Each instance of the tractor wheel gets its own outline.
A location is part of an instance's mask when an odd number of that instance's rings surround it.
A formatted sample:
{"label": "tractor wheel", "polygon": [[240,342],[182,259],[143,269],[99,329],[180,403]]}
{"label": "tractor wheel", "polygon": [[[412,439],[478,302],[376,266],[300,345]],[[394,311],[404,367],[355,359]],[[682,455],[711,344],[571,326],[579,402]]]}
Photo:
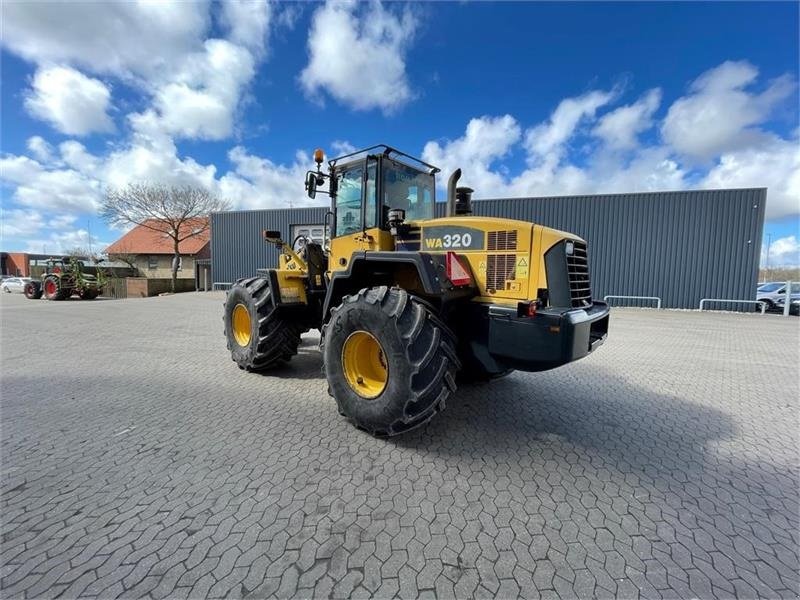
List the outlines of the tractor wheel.
{"label": "tractor wheel", "polygon": [[93,300],[99,295],[99,291],[95,289],[86,288],[80,292],[80,298],[83,300]]}
{"label": "tractor wheel", "polygon": [[287,361],[296,354],[300,339],[301,327],[297,324],[279,317],[273,304],[268,280],[263,278],[251,278],[237,282],[228,293],[223,317],[228,348],[234,361],[243,369],[254,371],[264,370]]}
{"label": "tractor wheel", "polygon": [[340,413],[373,435],[390,436],[399,434],[424,424],[445,407],[446,399],[456,390],[455,375],[460,365],[456,355],[454,335],[427,304],[402,289],[382,286],[363,290],[354,295],[345,297],[341,305],[333,309],[329,320],[323,330],[322,349],[330,394],[335,398]]}
{"label": "tractor wheel", "polygon": [[45,279],[43,285],[43,292],[46,299],[55,301],[68,299],[71,295],[71,290],[62,287],[61,283],[57,277],[50,276]]}
{"label": "tractor wheel", "polygon": [[36,282],[29,282],[25,284],[24,291],[24,295],[29,299],[40,299],[42,296],[42,289],[40,284]]}

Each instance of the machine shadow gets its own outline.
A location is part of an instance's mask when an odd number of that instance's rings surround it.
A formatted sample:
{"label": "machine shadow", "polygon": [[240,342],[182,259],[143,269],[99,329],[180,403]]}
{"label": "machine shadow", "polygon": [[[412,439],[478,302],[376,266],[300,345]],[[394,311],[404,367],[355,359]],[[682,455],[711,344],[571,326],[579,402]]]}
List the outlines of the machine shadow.
{"label": "machine shadow", "polygon": [[289,362],[275,367],[263,372],[256,372],[264,377],[274,377],[283,379],[312,380],[325,379],[323,368],[322,356],[317,347],[318,340],[311,340],[304,337],[301,341],[297,355],[293,356]]}
{"label": "machine shadow", "polygon": [[[707,443],[733,438],[738,430],[731,417],[723,412],[686,398],[635,386],[607,369],[596,367],[565,367],[556,375],[515,373],[506,378],[488,383],[460,386],[443,413],[422,428],[391,440],[399,446],[449,456],[498,456],[534,452],[555,444],[624,457],[626,461],[644,464],[663,461],[664,453],[680,453],[685,459],[687,453],[701,463]],[[563,369],[573,369],[578,372],[567,374]]]}

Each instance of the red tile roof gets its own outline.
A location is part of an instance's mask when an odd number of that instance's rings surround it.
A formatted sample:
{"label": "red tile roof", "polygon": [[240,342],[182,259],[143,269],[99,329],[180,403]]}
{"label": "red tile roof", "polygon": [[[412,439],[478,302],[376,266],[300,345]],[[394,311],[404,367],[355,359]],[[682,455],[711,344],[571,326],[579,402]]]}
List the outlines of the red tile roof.
{"label": "red tile roof", "polygon": [[[110,255],[117,254],[173,254],[173,241],[168,235],[162,232],[167,230],[168,225],[154,220],[147,223],[153,227],[157,227],[163,231],[157,231],[143,225],[136,226],[107,248],[106,253]],[[194,255],[203,250],[210,241],[210,227],[208,227],[208,217],[198,217],[184,223],[180,229],[181,236],[188,234],[195,229],[206,227],[205,231],[180,242],[180,252],[184,255]]]}

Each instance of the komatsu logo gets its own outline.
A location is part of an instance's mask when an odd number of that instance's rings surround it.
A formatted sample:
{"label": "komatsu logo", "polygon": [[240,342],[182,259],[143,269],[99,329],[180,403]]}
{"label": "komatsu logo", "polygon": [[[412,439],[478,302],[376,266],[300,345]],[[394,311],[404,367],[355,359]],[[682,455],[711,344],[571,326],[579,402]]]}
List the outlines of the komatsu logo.
{"label": "komatsu logo", "polygon": [[422,247],[427,250],[480,250],[484,248],[484,232],[474,228],[450,226],[435,226],[423,228],[422,237]]}

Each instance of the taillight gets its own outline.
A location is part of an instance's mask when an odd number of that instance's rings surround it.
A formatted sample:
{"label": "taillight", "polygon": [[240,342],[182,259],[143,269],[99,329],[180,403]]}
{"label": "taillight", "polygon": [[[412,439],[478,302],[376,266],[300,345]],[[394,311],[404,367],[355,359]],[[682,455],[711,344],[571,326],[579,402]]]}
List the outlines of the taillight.
{"label": "taillight", "polygon": [[541,305],[540,300],[537,299],[529,301],[523,302],[519,302],[517,306],[517,317],[527,317],[531,318],[536,316],[537,310]]}
{"label": "taillight", "polygon": [[469,270],[461,263],[457,255],[453,252],[448,251],[446,254],[446,274],[451,283],[456,286],[468,285],[472,282]]}

